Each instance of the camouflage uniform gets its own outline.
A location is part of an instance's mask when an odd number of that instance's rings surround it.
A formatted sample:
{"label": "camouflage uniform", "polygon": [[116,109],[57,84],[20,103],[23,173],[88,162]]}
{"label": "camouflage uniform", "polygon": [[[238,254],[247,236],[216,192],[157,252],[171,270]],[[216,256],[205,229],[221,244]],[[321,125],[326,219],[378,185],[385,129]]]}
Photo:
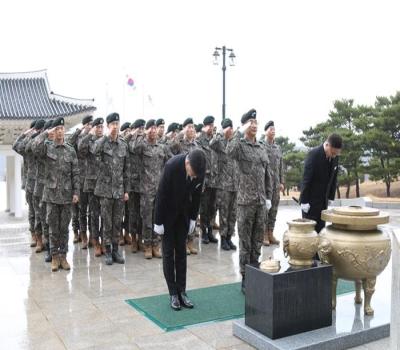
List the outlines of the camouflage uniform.
{"label": "camouflage uniform", "polygon": [[238,226],[240,253],[239,252],[240,272],[244,277],[246,264],[257,264],[261,251],[264,230],[266,207],[266,200],[271,198],[272,192],[271,179],[269,169],[269,161],[263,145],[257,141],[254,143],[241,136],[241,132],[236,132],[234,136],[228,144],[227,150],[227,154],[238,162],[239,176],[238,198],[237,202],[238,206]]}
{"label": "camouflage uniform", "polygon": [[217,161],[216,163],[218,167],[216,180],[215,181],[215,185],[217,189],[217,203],[219,210],[220,230],[219,230],[221,237],[228,238],[232,237],[234,233],[236,221],[237,203],[238,177],[237,161],[228,156],[227,151],[228,140],[223,135],[218,133],[210,142],[210,147],[214,150],[217,157]]}
{"label": "camouflage uniform", "polygon": [[13,146],[13,149],[23,157],[26,164],[25,183],[25,195],[26,201],[28,205],[28,213],[29,229],[32,235],[36,234],[35,233],[35,215],[33,193],[34,192],[36,173],[35,158],[31,150],[31,146],[27,147],[28,143],[32,139],[32,134],[27,135],[23,134],[18,137]]}
{"label": "camouflage uniform", "polygon": [[32,154],[34,161],[34,168],[33,170],[35,174],[34,184],[33,191],[33,202],[35,214],[35,232],[38,236],[42,236],[43,232],[45,228],[46,216],[46,209],[42,207],[41,202],[42,204],[43,191],[46,178],[45,177],[45,158],[39,156],[35,151],[35,138],[39,135],[39,131],[38,133],[33,134],[31,138],[28,142],[26,146],[26,152]]}
{"label": "camouflage uniform", "polygon": [[280,184],[284,184],[284,178],[283,159],[281,150],[280,146],[275,143],[269,143],[266,139],[264,142],[267,153],[269,160],[271,177],[272,187],[272,198],[271,202],[272,206],[268,212],[266,216],[266,230],[273,230],[275,225],[276,219],[280,198]]}
{"label": "camouflage uniform", "polygon": [[127,144],[122,138],[117,137],[116,141],[112,141],[110,136],[104,136],[96,141],[95,140],[93,153],[99,157],[100,167],[96,184],[94,194],[100,198],[101,216],[104,227],[104,240],[106,246],[113,245],[113,249],[118,250],[118,241],[124,209],[124,193],[128,193],[129,189],[128,176],[129,171],[127,161]]}
{"label": "camouflage uniform", "polygon": [[135,139],[130,135],[127,139],[128,144],[129,152],[128,160],[130,169],[130,188],[128,205],[129,209],[129,232],[133,235],[137,234],[141,236],[142,228],[142,220],[140,214],[140,176],[142,164],[140,158],[138,154],[134,152],[134,145]]}
{"label": "camouflage uniform", "polygon": [[165,164],[169,158],[170,154],[165,146],[156,142],[153,144],[149,143],[145,137],[138,136],[134,142],[132,152],[138,155],[142,164],[140,178],[140,210],[142,221],[142,236],[146,246],[153,245],[157,246],[159,242],[159,237],[153,233],[153,224],[154,202],[160,178]]}
{"label": "camouflage uniform", "polygon": [[209,234],[212,230],[211,222],[216,214],[216,189],[213,182],[215,174],[212,174],[213,170],[215,170],[215,155],[210,147],[210,143],[211,139],[205,132],[201,132],[200,137],[196,141],[197,146],[204,151],[206,158],[206,171],[205,176],[204,189],[201,197],[200,210],[200,227],[203,233],[209,230]]}
{"label": "camouflage uniform", "polygon": [[83,185],[83,191],[88,198],[89,214],[89,222],[91,226],[90,231],[92,238],[98,241],[101,235],[100,224],[101,213],[100,210],[100,198],[94,194],[100,164],[98,159],[94,153],[94,149],[95,141],[100,139],[94,135],[88,134],[80,139],[78,143],[78,156],[82,158],[86,158],[86,172]]}
{"label": "camouflage uniform", "polygon": [[46,171],[47,181],[45,184],[43,194],[43,201],[47,203],[46,213],[47,217],[46,219],[49,226],[50,240],[50,251],[52,256],[59,254],[64,255],[68,252],[68,227],[71,220],[71,206],[73,195],[79,196],[79,169],[77,156],[73,147],[65,142],[59,145],[51,141],[46,140],[47,133],[43,132],[37,138],[36,151],[38,155],[46,158]]}
{"label": "camouflage uniform", "polygon": [[169,146],[171,153],[175,155],[188,153],[197,147],[195,140],[191,141],[187,139],[187,138],[183,136],[184,137],[176,137],[175,140],[165,143]]}
{"label": "camouflage uniform", "polygon": [[21,176],[22,178],[22,189],[25,189],[26,181],[26,176],[28,168],[28,162],[26,158],[24,150],[22,147],[23,142],[27,143],[27,140],[23,141],[27,136],[28,135],[22,134],[16,139],[12,147],[12,149],[23,157],[23,167]]}
{"label": "camouflage uniform", "polygon": [[44,237],[44,241],[45,245],[50,244],[49,235],[49,228],[48,224],[46,220],[47,206],[46,202],[43,201],[43,194],[46,181],[48,177],[47,173],[46,158],[40,155],[40,150],[37,146],[40,140],[37,136],[32,143],[31,148],[37,160],[37,170],[36,181],[34,190],[35,206],[35,216],[36,214],[35,226],[41,226],[41,231]]}
{"label": "camouflage uniform", "polygon": [[87,160],[86,156],[78,151],[78,145],[80,141],[83,137],[87,135],[82,129],[77,129],[71,136],[68,140],[68,143],[72,145],[77,153],[80,172],[80,182],[81,186],[80,191],[79,203],[73,205],[73,217],[72,222],[74,231],[80,231],[80,233],[86,233],[88,228],[88,219],[89,217],[89,230],[91,231],[90,215],[88,216],[88,193],[84,191],[84,183],[86,175],[87,167]]}

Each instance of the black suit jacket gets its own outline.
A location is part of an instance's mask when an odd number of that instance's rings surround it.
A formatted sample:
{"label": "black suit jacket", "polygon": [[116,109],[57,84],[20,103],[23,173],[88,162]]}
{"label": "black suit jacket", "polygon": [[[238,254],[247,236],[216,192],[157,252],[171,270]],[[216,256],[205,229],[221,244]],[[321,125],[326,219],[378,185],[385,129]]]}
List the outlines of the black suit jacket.
{"label": "black suit jacket", "polygon": [[309,203],[311,207],[310,212],[320,211],[327,208],[328,200],[334,200],[335,196],[337,178],[338,168],[338,157],[334,158],[330,161],[326,158],[323,145],[311,149],[305,161],[304,172],[300,199],[300,203]]}
{"label": "black suit jacket", "polygon": [[159,225],[163,224],[166,234],[174,229],[177,220],[185,220],[185,223],[189,229],[189,220],[196,220],[198,214],[204,178],[196,178],[191,181],[187,179],[185,164],[186,154],[182,154],[173,157],[166,163],[159,185],[156,197],[155,208],[155,224]]}

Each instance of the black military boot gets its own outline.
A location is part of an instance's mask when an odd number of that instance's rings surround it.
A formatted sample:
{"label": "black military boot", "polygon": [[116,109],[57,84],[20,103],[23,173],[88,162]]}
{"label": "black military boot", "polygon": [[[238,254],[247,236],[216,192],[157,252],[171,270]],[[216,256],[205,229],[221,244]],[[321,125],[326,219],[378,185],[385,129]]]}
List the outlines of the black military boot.
{"label": "black military boot", "polygon": [[118,244],[113,244],[112,255],[112,260],[117,263],[119,264],[123,264],[125,263],[125,259],[122,257],[118,251]]}
{"label": "black military boot", "polygon": [[52,257],[50,253],[50,246],[48,242],[46,243],[45,244],[45,256],[44,258],[45,262],[50,263],[52,261]]}
{"label": "black military boot", "polygon": [[112,265],[113,263],[113,259],[111,249],[111,245],[107,245],[105,246],[106,250],[105,255],[105,259],[106,265]]}
{"label": "black military boot", "polygon": [[231,241],[231,236],[227,236],[227,242],[231,250],[237,250],[237,248],[235,244]]}
{"label": "black military boot", "polygon": [[210,225],[208,228],[208,237],[210,242],[213,243],[218,243],[218,239],[216,239],[212,232],[213,230],[212,226]]}
{"label": "black military boot", "polygon": [[207,244],[209,244],[210,240],[209,242],[208,232],[207,234],[207,228],[203,227],[202,229],[201,227],[202,237],[202,243]]}
{"label": "black military boot", "polygon": [[226,238],[225,237],[221,237],[221,248],[226,251],[229,251],[230,249],[230,247]]}
{"label": "black military boot", "polygon": [[245,293],[245,277],[246,276],[242,275],[241,290],[244,295]]}

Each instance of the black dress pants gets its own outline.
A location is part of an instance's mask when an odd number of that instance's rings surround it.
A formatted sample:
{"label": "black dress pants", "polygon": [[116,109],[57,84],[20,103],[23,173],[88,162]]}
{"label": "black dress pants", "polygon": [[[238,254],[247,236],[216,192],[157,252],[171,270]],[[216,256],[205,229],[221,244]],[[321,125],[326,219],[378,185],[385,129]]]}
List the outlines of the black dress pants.
{"label": "black dress pants", "polygon": [[170,295],[175,295],[181,292],[186,292],[187,255],[186,252],[186,245],[188,229],[188,225],[184,217],[178,217],[174,225],[168,228],[165,227],[165,231],[162,240],[163,271],[166,280]]}

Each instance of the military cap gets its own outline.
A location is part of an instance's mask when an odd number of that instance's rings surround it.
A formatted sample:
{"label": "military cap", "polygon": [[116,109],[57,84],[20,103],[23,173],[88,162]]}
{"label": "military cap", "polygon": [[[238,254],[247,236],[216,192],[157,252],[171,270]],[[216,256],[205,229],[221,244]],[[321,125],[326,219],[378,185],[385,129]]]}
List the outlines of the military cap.
{"label": "military cap", "polygon": [[242,116],[241,121],[242,124],[244,124],[250,119],[256,119],[256,114],[257,114],[255,109],[252,109],[250,110]]}
{"label": "military cap", "polygon": [[94,120],[92,124],[93,128],[95,126],[102,125],[104,123],[104,119],[100,117],[95,119]]}
{"label": "military cap", "polygon": [[215,119],[213,116],[206,116],[203,121],[204,126],[210,125],[210,124],[214,123]]}
{"label": "military cap", "polygon": [[120,119],[119,114],[114,112],[114,113],[109,114],[106,118],[107,125],[108,124],[109,124],[113,122],[121,120]]}
{"label": "military cap", "polygon": [[167,129],[167,134],[171,132],[173,132],[177,130],[178,128],[179,130],[179,127],[177,123],[174,122],[170,124],[169,125]]}
{"label": "military cap", "polygon": [[151,127],[156,125],[156,121],[153,119],[149,119],[146,124],[145,127],[146,130],[150,128],[151,128]]}
{"label": "military cap", "polygon": [[183,129],[183,125],[181,124],[177,124],[179,132],[180,131],[184,130]]}
{"label": "military cap", "polygon": [[93,116],[89,115],[90,116],[85,116],[82,120],[82,125],[84,125],[93,121]]}
{"label": "military cap", "polygon": [[35,125],[35,129],[41,130],[41,128],[42,130],[45,124],[45,121],[43,119],[39,119],[41,120],[36,121]]}
{"label": "military cap", "polygon": [[268,121],[265,126],[264,131],[266,131],[270,126],[274,126],[274,122],[272,121]]}
{"label": "military cap", "polygon": [[185,119],[185,120],[182,125],[182,127],[184,127],[188,125],[189,124],[194,124],[193,119],[189,117],[190,118]]}
{"label": "military cap", "polygon": [[204,125],[201,123],[200,124],[196,124],[195,127],[195,129],[196,133],[201,132],[202,129]]}
{"label": "military cap", "polygon": [[64,126],[64,119],[63,117],[59,117],[57,118],[53,121],[52,126],[53,128],[59,126]]}
{"label": "military cap", "polygon": [[233,124],[231,120],[232,119],[226,118],[222,120],[221,123],[222,128],[224,129],[228,127],[233,127]]}
{"label": "military cap", "polygon": [[131,124],[131,128],[134,129],[141,128],[139,127],[144,127],[146,123],[147,122],[143,119],[138,119],[133,123]]}
{"label": "military cap", "polygon": [[125,123],[121,125],[120,130],[121,132],[129,128],[130,128],[130,124],[129,122],[125,122]]}
{"label": "military cap", "polygon": [[53,120],[48,120],[47,122],[46,120],[45,126],[44,124],[43,130],[46,130],[52,128],[52,126]]}
{"label": "military cap", "polygon": [[160,118],[161,119],[157,119],[156,124],[157,127],[161,125],[165,125],[165,123],[164,119]]}
{"label": "military cap", "polygon": [[36,123],[36,120],[35,120],[31,122],[30,127],[30,128],[34,128]]}

